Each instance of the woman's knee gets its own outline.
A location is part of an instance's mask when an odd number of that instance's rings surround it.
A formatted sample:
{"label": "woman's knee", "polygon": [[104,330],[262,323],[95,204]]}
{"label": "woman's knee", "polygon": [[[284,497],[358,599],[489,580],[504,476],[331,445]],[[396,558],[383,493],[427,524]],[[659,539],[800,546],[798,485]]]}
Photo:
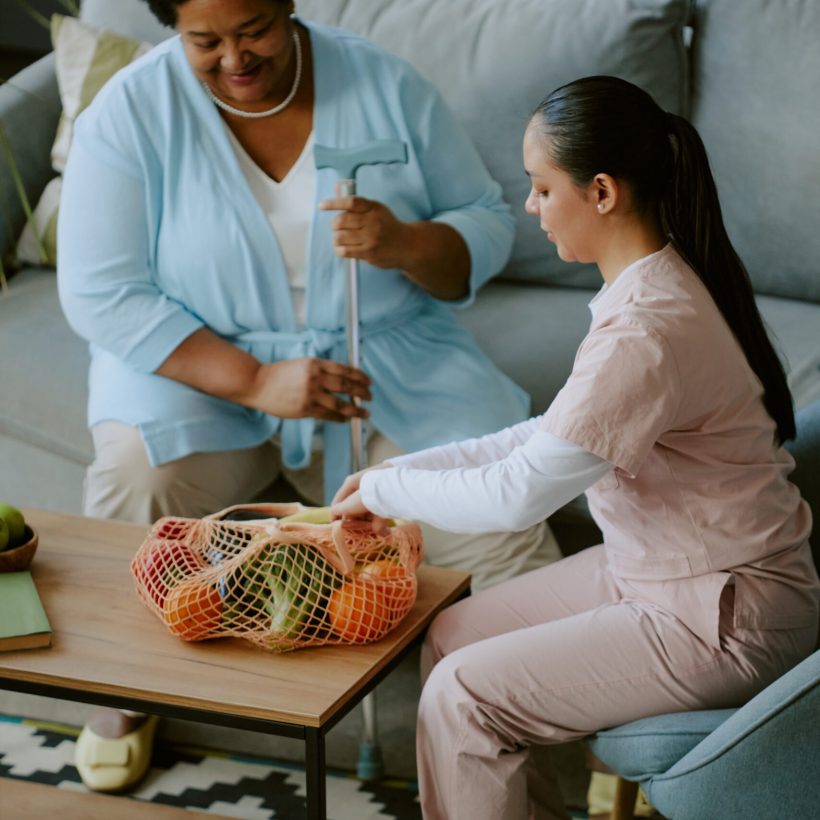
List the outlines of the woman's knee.
{"label": "woman's knee", "polygon": [[432,669],[424,682],[419,704],[418,716],[419,724],[423,725],[428,722],[432,725],[439,725],[441,721],[448,722],[457,718],[457,713],[464,708],[465,701],[469,700],[459,682],[458,673],[459,659],[451,655],[439,660]]}
{"label": "woman's knee", "polygon": [[158,466],[150,464],[142,437],[138,429],[120,423],[106,422],[92,429],[95,448],[95,459],[86,472],[84,499],[84,513],[89,516],[127,520],[148,525],[163,515],[198,516],[215,511],[214,503],[219,503],[219,499],[215,499],[198,484],[196,465],[191,463],[195,457],[187,457]]}
{"label": "woman's knee", "polygon": [[86,471],[83,508],[86,515],[103,518],[114,518],[142,523],[150,523],[149,503],[146,498],[145,488],[151,485],[151,475],[154,470],[149,463],[141,435],[137,429],[117,422],[104,422],[91,429],[95,450],[95,459]]}
{"label": "woman's knee", "polygon": [[492,684],[493,664],[477,646],[469,646],[455,651],[440,660],[432,670],[422,689],[418,713],[418,728],[421,733],[428,734],[445,730],[451,738],[452,745],[459,751],[469,750],[487,752],[492,749],[501,748],[512,751],[518,744],[521,736],[510,734],[511,722],[506,718],[507,709],[495,699]]}
{"label": "woman's knee", "polygon": [[448,607],[438,614],[428,629],[423,646],[423,661],[428,663],[429,667],[428,671],[444,657],[462,647],[475,642],[478,638],[469,627],[469,617],[467,612],[471,607],[472,599],[468,599],[458,602]]}

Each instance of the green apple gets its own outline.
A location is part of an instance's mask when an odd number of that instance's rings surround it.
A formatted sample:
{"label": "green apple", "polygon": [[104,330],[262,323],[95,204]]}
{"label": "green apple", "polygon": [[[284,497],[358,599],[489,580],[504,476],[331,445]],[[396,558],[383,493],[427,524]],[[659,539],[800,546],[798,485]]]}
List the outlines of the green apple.
{"label": "green apple", "polygon": [[4,520],[0,518],[0,551],[2,551],[8,546],[9,542],[9,532],[7,524]]}
{"label": "green apple", "polygon": [[0,503],[0,520],[4,521],[8,531],[8,544],[13,547],[22,543],[25,536],[25,523],[24,518],[20,510],[10,504]]}

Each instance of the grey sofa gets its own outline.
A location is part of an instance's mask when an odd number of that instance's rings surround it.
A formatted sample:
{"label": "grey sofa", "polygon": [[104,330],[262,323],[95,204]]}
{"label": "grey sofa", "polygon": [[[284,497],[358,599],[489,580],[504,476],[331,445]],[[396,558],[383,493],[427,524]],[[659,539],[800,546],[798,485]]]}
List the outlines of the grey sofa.
{"label": "grey sofa", "polygon": [[[749,269],[763,313],[785,361],[798,407],[820,399],[820,140],[820,115],[811,103],[820,84],[820,4],[812,0],[775,3],[764,0],[454,0],[296,0],[299,14],[362,33],[411,61],[439,87],[473,139],[519,219],[514,253],[502,276],[484,288],[474,304],[459,314],[492,358],[533,396],[533,413],[544,410],[569,373],[576,348],[588,325],[587,304],[601,281],[595,269],[561,262],[522,206],[528,185],[520,157],[520,140],[530,111],[547,92],[564,82],[589,74],[617,74],[644,86],[665,108],[690,116],[704,138],[718,185],[728,230]],[[13,276],[9,296],[0,299],[0,498],[16,504],[74,512],[80,511],[83,471],[93,455],[85,423],[86,346],[70,332],[59,308],[53,271],[28,268]],[[0,88],[0,117],[9,135],[33,201],[51,176],[48,158],[59,112],[52,58],[47,57]],[[167,35],[138,0],[84,0],[82,16],[89,22],[153,42]],[[0,252],[7,254],[25,219],[9,173],[0,164]],[[556,531],[569,551],[596,538],[582,500],[556,514]],[[397,723],[412,733],[413,698],[399,697],[395,710]],[[331,742],[329,762],[339,764]]]}

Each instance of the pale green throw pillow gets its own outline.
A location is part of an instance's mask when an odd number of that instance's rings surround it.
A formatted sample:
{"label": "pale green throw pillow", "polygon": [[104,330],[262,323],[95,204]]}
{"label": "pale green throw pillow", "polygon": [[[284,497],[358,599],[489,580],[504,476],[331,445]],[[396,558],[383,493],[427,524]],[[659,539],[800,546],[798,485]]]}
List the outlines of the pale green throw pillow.
{"label": "pale green throw pillow", "polygon": [[[51,32],[55,55],[55,69],[63,109],[51,155],[53,169],[59,174],[64,171],[73,135],[74,122],[108,80],[119,70],[149,51],[153,46],[84,23],[73,17],[53,14]],[[17,260],[21,263],[56,266],[56,229],[61,183],[59,176],[49,183],[34,211],[34,226],[42,242],[46,257],[42,258],[40,246],[31,224],[27,223],[22,233],[16,249]]]}
{"label": "pale green throw pillow", "polygon": [[56,266],[56,239],[59,202],[62,184],[62,176],[54,177],[47,185],[33,213],[33,220],[37,235],[28,220],[19,239],[16,250],[17,262],[38,265]]}

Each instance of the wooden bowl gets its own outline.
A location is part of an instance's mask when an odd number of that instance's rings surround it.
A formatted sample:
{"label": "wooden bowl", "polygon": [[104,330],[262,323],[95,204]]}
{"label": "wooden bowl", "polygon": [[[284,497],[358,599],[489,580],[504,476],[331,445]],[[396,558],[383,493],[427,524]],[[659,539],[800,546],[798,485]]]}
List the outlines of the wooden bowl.
{"label": "wooden bowl", "polygon": [[38,534],[26,523],[25,530],[25,539],[23,543],[15,547],[6,549],[0,552],[0,572],[17,572],[25,570],[28,568],[33,558],[38,546]]}

